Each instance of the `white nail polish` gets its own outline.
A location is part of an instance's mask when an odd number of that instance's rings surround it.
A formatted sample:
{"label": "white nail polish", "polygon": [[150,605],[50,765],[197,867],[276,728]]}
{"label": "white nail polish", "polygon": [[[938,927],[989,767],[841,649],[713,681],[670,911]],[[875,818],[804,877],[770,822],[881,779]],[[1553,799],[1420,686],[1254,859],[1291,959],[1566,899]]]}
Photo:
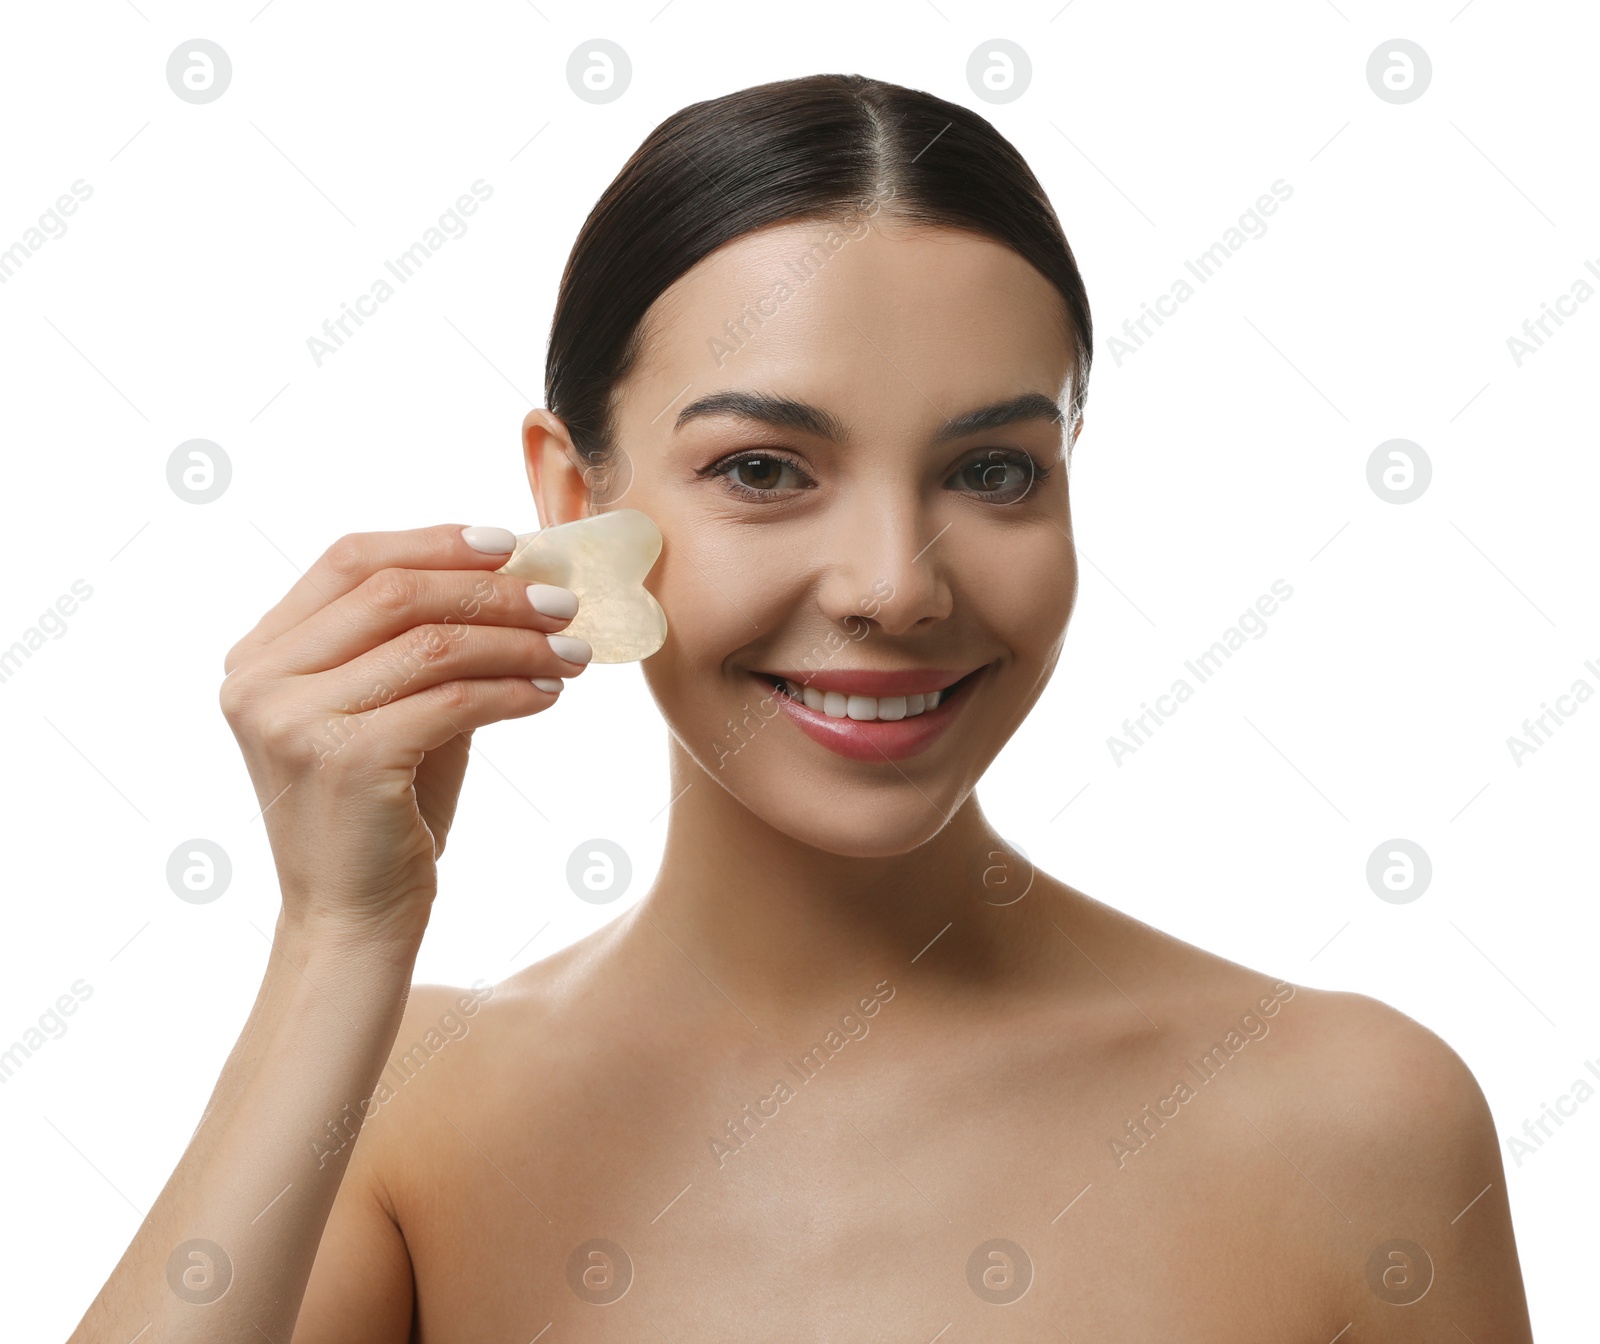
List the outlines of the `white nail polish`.
{"label": "white nail polish", "polygon": [[508,553],[515,549],[516,535],[507,529],[488,526],[471,526],[462,529],[461,535],[466,544],[476,550],[486,554]]}
{"label": "white nail polish", "polygon": [[564,660],[575,663],[588,663],[592,657],[592,646],[585,640],[573,636],[558,634],[551,634],[546,637],[551,650]]}
{"label": "white nail polish", "polygon": [[546,616],[571,619],[578,612],[578,598],[572,590],[564,587],[539,583],[528,585],[527,596],[535,610]]}

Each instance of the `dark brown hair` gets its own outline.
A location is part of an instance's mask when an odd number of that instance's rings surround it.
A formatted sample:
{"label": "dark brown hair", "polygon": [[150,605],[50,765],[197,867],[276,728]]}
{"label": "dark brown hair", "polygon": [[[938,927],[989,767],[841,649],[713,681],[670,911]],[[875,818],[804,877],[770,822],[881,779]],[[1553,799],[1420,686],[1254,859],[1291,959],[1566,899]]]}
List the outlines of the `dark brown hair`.
{"label": "dark brown hair", "polygon": [[559,288],[548,346],[545,382],[546,407],[566,424],[585,467],[603,470],[615,451],[613,413],[615,391],[634,366],[643,344],[643,316],[664,290],[717,248],[753,230],[778,223],[853,220],[868,201],[888,201],[884,214],[910,223],[967,229],[1009,245],[1052,283],[1064,298],[1067,341],[1075,350],[1067,440],[1082,411],[1092,358],[1092,323],[1084,286],[1059,220],[1042,188],[1018,151],[982,115],[924,92],[854,74],[819,74],[751,87],[688,106],[664,120],[639,146],[593,208],[574,242]]}

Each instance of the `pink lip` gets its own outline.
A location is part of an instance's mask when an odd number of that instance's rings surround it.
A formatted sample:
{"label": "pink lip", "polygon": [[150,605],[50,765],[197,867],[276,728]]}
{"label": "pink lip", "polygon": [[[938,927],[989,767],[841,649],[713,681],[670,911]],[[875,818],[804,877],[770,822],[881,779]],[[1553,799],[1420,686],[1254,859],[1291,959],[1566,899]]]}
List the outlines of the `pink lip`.
{"label": "pink lip", "polygon": [[[771,692],[784,713],[808,737],[845,758],[869,763],[904,759],[926,750],[944,733],[987,672],[987,666],[948,697],[942,696],[939,706],[909,719],[864,721],[831,718],[778,691]],[[838,674],[840,679],[872,674]],[[753,674],[766,686],[768,682],[763,674]],[[821,690],[818,677],[810,684]],[[917,674],[925,683],[929,674]],[[906,674],[881,674],[903,678]],[[889,696],[898,692],[886,691],[881,693]],[[848,693],[871,694],[858,690]]]}

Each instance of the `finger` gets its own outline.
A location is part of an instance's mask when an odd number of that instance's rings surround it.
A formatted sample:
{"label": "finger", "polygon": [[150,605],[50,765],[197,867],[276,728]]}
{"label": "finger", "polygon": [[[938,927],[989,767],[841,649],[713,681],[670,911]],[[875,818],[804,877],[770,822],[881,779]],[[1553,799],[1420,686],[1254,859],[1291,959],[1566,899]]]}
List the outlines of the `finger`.
{"label": "finger", "polygon": [[363,712],[447,682],[483,678],[566,678],[582,673],[591,651],[585,641],[504,626],[420,625],[338,667],[307,677],[296,698],[321,706],[326,714]]}
{"label": "finger", "polygon": [[[441,624],[452,629],[466,624],[510,626],[548,634],[560,631],[571,621],[577,599],[568,589],[528,582],[515,576],[465,571],[394,568],[379,570],[349,593],[311,614],[308,618],[256,652],[252,662],[252,675],[308,675],[349,663],[414,628]],[[534,606],[535,599],[549,611]]]}
{"label": "finger", "polygon": [[445,681],[391,701],[368,713],[348,718],[318,757],[320,764],[326,766],[351,744],[368,743],[368,753],[381,744],[405,743],[407,749],[425,753],[436,750],[460,735],[503,719],[525,717],[549,708],[558,700],[561,691],[545,689],[524,677],[500,677]]}
{"label": "finger", "polygon": [[401,566],[420,568],[494,570],[509,559],[511,544],[503,551],[487,552],[475,549],[462,534],[469,529],[475,537],[488,536],[486,544],[497,544],[513,534],[493,535],[502,529],[484,528],[463,529],[461,525],[444,524],[425,528],[348,534],[335,541],[289,590],[225,656],[224,671],[230,674],[245,655],[266,645],[320,609],[346,595],[380,569]]}

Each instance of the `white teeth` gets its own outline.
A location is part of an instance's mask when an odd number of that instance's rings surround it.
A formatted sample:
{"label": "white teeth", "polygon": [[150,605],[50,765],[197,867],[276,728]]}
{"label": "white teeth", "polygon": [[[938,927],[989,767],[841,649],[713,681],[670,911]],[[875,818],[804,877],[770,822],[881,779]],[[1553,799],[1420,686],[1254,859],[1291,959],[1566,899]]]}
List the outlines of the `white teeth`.
{"label": "white teeth", "polygon": [[896,697],[874,697],[819,690],[809,686],[800,687],[786,680],[782,683],[790,696],[801,701],[812,710],[834,718],[848,718],[859,721],[887,720],[891,721],[918,715],[937,706],[942,695],[940,691]]}

